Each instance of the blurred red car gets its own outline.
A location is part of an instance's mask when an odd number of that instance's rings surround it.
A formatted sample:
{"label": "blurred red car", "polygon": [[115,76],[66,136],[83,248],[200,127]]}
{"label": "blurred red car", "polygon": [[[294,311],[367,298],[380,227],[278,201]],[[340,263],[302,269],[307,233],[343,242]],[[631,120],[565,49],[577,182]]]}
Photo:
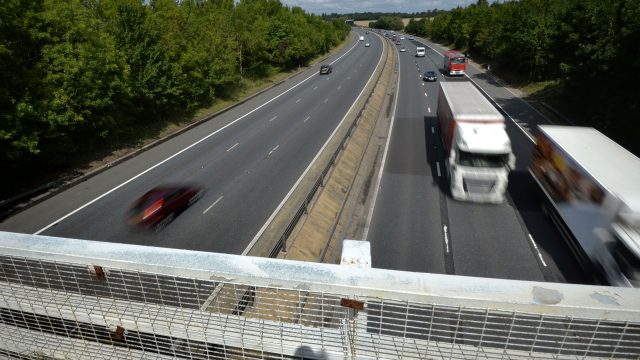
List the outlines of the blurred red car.
{"label": "blurred red car", "polygon": [[129,224],[136,225],[148,229],[153,229],[158,232],[163,229],[177,216],[202,197],[204,190],[197,186],[160,186],[154,188],[146,193],[135,202],[129,212]]}

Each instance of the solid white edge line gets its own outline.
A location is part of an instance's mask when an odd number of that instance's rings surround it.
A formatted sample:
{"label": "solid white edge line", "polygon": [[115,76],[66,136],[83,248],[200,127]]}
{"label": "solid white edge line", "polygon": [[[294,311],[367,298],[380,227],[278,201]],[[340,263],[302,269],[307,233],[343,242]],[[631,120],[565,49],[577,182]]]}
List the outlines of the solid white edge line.
{"label": "solid white edge line", "polygon": [[204,211],[203,214],[205,214],[219,202],[223,197],[224,196],[220,196],[217,200]]}
{"label": "solid white edge line", "polygon": [[[373,203],[370,208],[367,216],[363,233],[363,240],[367,240],[370,227],[378,195],[385,166],[393,130],[397,108],[397,101],[400,88],[400,66],[398,66],[398,70],[396,90],[394,98],[394,108],[390,123],[388,135],[384,150],[383,157],[377,177],[376,182],[373,187],[374,191],[373,195]],[[400,64],[399,54],[396,52],[397,63]]]}
{"label": "solid white edge line", "polygon": [[[226,125],[195,142],[143,171],[90,201],[63,216],[34,233],[35,236],[60,223],[62,221],[91,205],[99,200],[124,186],[152,170],[195,146],[220,132],[233,125],[239,121],[265,106],[269,104],[313,77],[318,75],[318,71],[314,73],[281,93]],[[332,64],[336,62],[353,50],[357,45],[357,41],[349,50],[329,64]]]}
{"label": "solid white edge line", "polygon": [[543,258],[543,257],[537,246],[537,245],[533,238],[531,234],[528,234],[528,236],[536,251],[544,267],[547,267],[547,265]]}
{"label": "solid white edge line", "polygon": [[375,74],[378,68],[382,63],[381,59],[383,54],[381,54],[378,64],[372,73],[369,79],[356,99],[335,129],[304,171],[289,191],[252,240],[242,253],[241,255],[247,255],[248,253],[262,235],[266,229],[271,223],[277,214],[291,196],[294,191],[302,181],[311,168],[315,163],[343,123],[353,108]]}

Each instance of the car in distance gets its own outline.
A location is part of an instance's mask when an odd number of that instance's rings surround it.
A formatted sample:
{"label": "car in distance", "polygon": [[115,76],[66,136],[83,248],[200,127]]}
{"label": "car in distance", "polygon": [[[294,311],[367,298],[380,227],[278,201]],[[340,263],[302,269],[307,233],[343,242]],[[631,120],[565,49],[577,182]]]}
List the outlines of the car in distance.
{"label": "car in distance", "polygon": [[435,71],[428,70],[430,71],[426,71],[423,75],[423,80],[426,81],[437,81],[437,75]]}
{"label": "car in distance", "polygon": [[365,43],[365,47],[370,47],[370,43],[366,42],[368,43]]}
{"label": "car in distance", "polygon": [[400,45],[401,44],[400,40],[398,40],[394,43],[397,45]]}
{"label": "car in distance", "polygon": [[405,36],[400,36],[400,40],[404,40],[405,38]]}
{"label": "car in distance", "polygon": [[328,74],[332,73],[332,66],[328,64],[325,64],[321,65],[319,73],[322,74]]}
{"label": "car in distance", "polygon": [[412,36],[408,38],[410,39],[408,40],[414,40],[416,39]]}
{"label": "car in distance", "polygon": [[129,224],[158,232],[166,227],[177,216],[202,197],[204,191],[201,187],[193,185],[163,185],[152,189],[136,200],[130,209],[128,215],[128,220]]}
{"label": "car in distance", "polygon": [[405,47],[401,47],[403,48],[400,48],[400,52],[406,52],[406,48]]}

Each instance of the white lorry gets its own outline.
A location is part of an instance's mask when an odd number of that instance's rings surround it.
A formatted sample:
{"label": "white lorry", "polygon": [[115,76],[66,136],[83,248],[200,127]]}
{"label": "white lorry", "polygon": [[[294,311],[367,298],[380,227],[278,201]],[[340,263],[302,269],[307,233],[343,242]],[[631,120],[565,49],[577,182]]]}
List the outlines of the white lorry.
{"label": "white lorry", "polygon": [[530,169],[531,174],[543,193],[544,207],[567,241],[575,256],[587,270],[596,270],[610,285],[640,287],[640,159],[595,129],[586,127],[540,125]]}
{"label": "white lorry", "polygon": [[416,52],[415,56],[418,57],[424,57],[426,53],[425,47],[416,47]]}
{"label": "white lorry", "polygon": [[510,140],[505,129],[505,119],[489,101],[469,82],[440,82],[437,112],[446,161],[446,167],[450,184],[451,194],[454,199],[478,202],[500,203],[504,201],[504,195],[507,187],[509,171],[515,167],[515,156],[512,151]]}
{"label": "white lorry", "polygon": [[359,36],[359,41],[364,41],[364,36]]}

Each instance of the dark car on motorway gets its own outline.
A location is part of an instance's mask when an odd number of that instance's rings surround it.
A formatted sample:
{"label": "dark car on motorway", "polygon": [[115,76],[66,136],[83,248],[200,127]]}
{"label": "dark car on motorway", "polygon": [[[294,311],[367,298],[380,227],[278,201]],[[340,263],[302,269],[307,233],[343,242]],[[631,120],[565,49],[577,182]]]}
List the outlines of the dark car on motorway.
{"label": "dark car on motorway", "polygon": [[135,201],[128,214],[128,220],[130,224],[151,230],[159,231],[166,227],[177,216],[202,197],[204,191],[201,187],[193,185],[166,185],[156,187],[146,193],[141,197]]}
{"label": "dark car on motorway", "polygon": [[423,80],[428,81],[437,81],[437,75],[435,71],[426,71],[423,75]]}
{"label": "dark car on motorway", "polygon": [[321,65],[320,70],[320,74],[327,74],[332,73],[332,66],[327,64],[323,64],[325,65]]}

